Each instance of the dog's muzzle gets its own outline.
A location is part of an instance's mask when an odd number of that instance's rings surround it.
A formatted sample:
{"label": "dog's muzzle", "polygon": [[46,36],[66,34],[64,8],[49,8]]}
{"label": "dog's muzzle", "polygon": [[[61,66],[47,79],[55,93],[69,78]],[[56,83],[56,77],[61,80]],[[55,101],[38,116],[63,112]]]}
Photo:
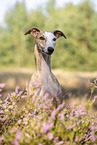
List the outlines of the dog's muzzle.
{"label": "dog's muzzle", "polygon": [[54,48],[52,47],[48,47],[48,52],[45,52],[43,49],[39,48],[39,49],[42,53],[46,55],[50,55],[54,52]]}
{"label": "dog's muzzle", "polygon": [[50,54],[50,55],[54,52],[54,48],[52,47],[48,47],[48,54]]}

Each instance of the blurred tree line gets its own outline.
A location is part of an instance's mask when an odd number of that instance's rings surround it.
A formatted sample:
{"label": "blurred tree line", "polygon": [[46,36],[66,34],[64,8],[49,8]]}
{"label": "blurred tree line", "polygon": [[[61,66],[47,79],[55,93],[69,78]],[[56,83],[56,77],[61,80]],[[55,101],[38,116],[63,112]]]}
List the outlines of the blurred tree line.
{"label": "blurred tree line", "polygon": [[55,48],[55,52],[52,56],[52,68],[59,68],[72,70],[89,71],[96,71],[97,65],[97,14],[94,9],[93,6],[89,0],[85,0],[85,1],[76,6],[70,3],[62,8],[55,8],[55,0],[51,0],[46,4],[46,8],[43,12],[43,8],[41,5],[37,10],[33,10],[29,12],[27,11],[26,6],[24,2],[21,3],[17,2],[13,8],[8,10],[6,14],[5,20],[6,26],[4,27],[0,26],[0,66],[9,66],[14,66],[19,67],[17,66],[26,67],[33,67],[34,65],[34,54],[33,56],[35,42],[34,41],[33,37],[29,35],[25,36],[24,33],[29,29],[32,27],[37,27],[44,31],[53,31],[54,29],[58,29],[64,32],[64,33],[67,37],[67,39],[61,38],[57,42],[57,44]]}

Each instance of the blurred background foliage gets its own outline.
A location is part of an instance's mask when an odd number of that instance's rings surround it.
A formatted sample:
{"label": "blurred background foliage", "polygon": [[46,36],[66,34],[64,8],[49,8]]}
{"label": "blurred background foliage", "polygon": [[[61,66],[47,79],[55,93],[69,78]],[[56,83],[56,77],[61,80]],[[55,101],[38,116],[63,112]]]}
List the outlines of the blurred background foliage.
{"label": "blurred background foliage", "polygon": [[33,27],[37,27],[42,30],[45,31],[53,31],[54,29],[58,29],[64,32],[64,33],[67,37],[67,39],[61,38],[57,42],[57,44],[55,48],[55,52],[52,56],[52,68],[58,68],[66,70],[79,71],[96,71],[97,69],[97,12],[95,11],[93,6],[90,0],[85,0],[81,3],[77,5],[76,6],[71,3],[70,3],[62,8],[55,8],[55,0],[50,0],[50,1],[46,3],[45,9],[41,6],[38,7],[37,10],[33,10],[28,12],[26,8],[25,2],[20,2],[22,3],[17,2],[14,6],[14,7],[8,10],[6,14],[5,21],[6,26],[0,26],[0,66],[1,68],[6,67],[28,67],[33,68],[34,66],[34,47],[35,43],[33,37],[34,36],[29,35],[25,36],[24,33],[29,29]]}

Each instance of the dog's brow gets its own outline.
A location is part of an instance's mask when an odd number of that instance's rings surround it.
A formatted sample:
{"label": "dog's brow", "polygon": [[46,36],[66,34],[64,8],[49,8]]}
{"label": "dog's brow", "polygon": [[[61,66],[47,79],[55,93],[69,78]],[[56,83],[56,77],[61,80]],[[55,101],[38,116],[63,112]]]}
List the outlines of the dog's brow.
{"label": "dog's brow", "polygon": [[43,33],[39,33],[37,36],[37,38],[44,37],[45,39],[45,34]]}
{"label": "dog's brow", "polygon": [[50,39],[53,38],[55,38],[53,33],[49,32],[45,32],[46,37]]}

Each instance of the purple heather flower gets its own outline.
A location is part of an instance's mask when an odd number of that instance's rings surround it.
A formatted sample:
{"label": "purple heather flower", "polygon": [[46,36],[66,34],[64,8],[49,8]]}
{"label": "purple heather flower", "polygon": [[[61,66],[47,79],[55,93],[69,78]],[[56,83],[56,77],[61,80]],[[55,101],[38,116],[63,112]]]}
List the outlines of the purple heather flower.
{"label": "purple heather flower", "polygon": [[79,141],[78,140],[78,136],[75,137],[75,142]]}
{"label": "purple heather flower", "polygon": [[58,111],[63,108],[65,103],[64,102],[58,106],[56,110]]}
{"label": "purple heather flower", "polygon": [[29,134],[25,132],[26,137],[29,138],[30,138],[30,135]]}
{"label": "purple heather flower", "polygon": [[85,142],[89,140],[91,137],[91,135],[88,139],[86,136]]}
{"label": "purple heather flower", "polygon": [[0,83],[0,88],[3,88],[5,85],[6,84]]}
{"label": "purple heather flower", "polygon": [[55,120],[55,115],[56,117],[57,110],[53,110],[52,115],[51,113],[51,118]]}
{"label": "purple heather flower", "polygon": [[95,141],[97,137],[92,135],[90,138],[92,141],[92,142],[96,142]]}
{"label": "purple heather flower", "polygon": [[56,145],[61,145],[65,142],[63,141],[61,141],[55,144]]}
{"label": "purple heather flower", "polygon": [[78,127],[80,125],[81,121],[80,119],[77,123]]}
{"label": "purple heather flower", "polygon": [[21,96],[21,98],[26,98],[27,96],[28,95],[25,95]]}
{"label": "purple heather flower", "polygon": [[18,140],[18,142],[21,138],[22,133],[20,132],[19,131],[16,135],[16,140]]}
{"label": "purple heather flower", "polygon": [[94,96],[94,99],[92,100],[93,104],[97,98],[97,96]]}
{"label": "purple heather flower", "polygon": [[8,94],[8,98],[12,97],[11,94]]}
{"label": "purple heather flower", "polygon": [[83,108],[82,105],[79,105],[79,108]]}
{"label": "purple heather flower", "polygon": [[58,142],[59,137],[58,137],[54,138],[53,144],[54,143]]}
{"label": "purple heather flower", "polygon": [[48,139],[52,140],[53,138],[53,133],[48,133],[47,138],[48,136]]}
{"label": "purple heather flower", "polygon": [[91,125],[90,128],[92,131],[96,130],[97,132],[97,126],[95,126]]}
{"label": "purple heather flower", "polygon": [[21,96],[23,92],[24,91],[20,91],[18,94],[18,96]]}
{"label": "purple heather flower", "polygon": [[20,124],[22,120],[19,119],[18,122],[18,124]]}
{"label": "purple heather flower", "polygon": [[85,121],[82,121],[82,125],[84,122]]}
{"label": "purple heather flower", "polygon": [[47,93],[44,95],[48,98],[49,97],[49,93]]}
{"label": "purple heather flower", "polygon": [[27,125],[28,123],[28,119],[27,118],[23,118],[23,124]]}
{"label": "purple heather flower", "polygon": [[19,141],[15,140],[14,143],[14,145],[20,145]]}
{"label": "purple heather flower", "polygon": [[[71,104],[71,108],[74,108],[75,106],[75,102],[72,106]],[[73,112],[73,111],[72,110],[72,112]]]}
{"label": "purple heather flower", "polygon": [[28,81],[26,81],[26,91],[28,91]]}
{"label": "purple heather flower", "polygon": [[4,113],[4,111],[2,110],[0,110],[0,114]]}
{"label": "purple heather flower", "polygon": [[86,112],[82,112],[84,111],[84,108],[82,108],[80,109],[75,111],[75,116],[78,117],[81,115],[86,115]]}
{"label": "purple heather flower", "polygon": [[11,97],[16,95],[16,92],[12,92],[10,96]]}
{"label": "purple heather flower", "polygon": [[68,127],[68,129],[72,129],[76,126],[75,125],[74,123],[73,125]]}
{"label": "purple heather flower", "polygon": [[11,133],[13,133],[13,131],[17,131],[18,129],[16,127],[12,127],[9,131]]}
{"label": "purple heather flower", "polygon": [[38,82],[34,82],[36,83],[32,83],[32,85],[34,88],[38,88],[39,86]]}
{"label": "purple heather flower", "polygon": [[53,123],[48,123],[44,122],[42,126],[42,130],[45,134],[46,133],[53,127]]}
{"label": "purple heather flower", "polygon": [[83,112],[81,113],[80,114],[80,115],[84,115],[85,117],[86,113],[87,112]]}
{"label": "purple heather flower", "polygon": [[71,112],[70,111],[70,116],[68,117],[72,118],[73,117],[73,113]]}
{"label": "purple heather flower", "polygon": [[28,113],[28,117],[32,115],[31,113]]}
{"label": "purple heather flower", "polygon": [[[91,86],[91,87],[95,84],[93,83],[97,84],[96,81],[97,83],[97,77],[92,84],[90,81],[90,79],[88,79],[88,81]],[[95,85],[95,88],[97,88],[97,85]]]}
{"label": "purple heather flower", "polygon": [[19,91],[19,86],[16,86],[15,91],[17,94]]}
{"label": "purple heather flower", "polygon": [[59,117],[63,122],[64,118],[65,120],[64,113],[61,113],[57,115],[59,116]]}
{"label": "purple heather flower", "polygon": [[1,144],[4,139],[4,137],[2,135],[0,138],[0,142]]}
{"label": "purple heather flower", "polygon": [[2,89],[0,89],[0,92],[2,92]]}
{"label": "purple heather flower", "polygon": [[92,87],[93,85],[94,84],[90,82],[90,78],[88,78],[88,82]]}

